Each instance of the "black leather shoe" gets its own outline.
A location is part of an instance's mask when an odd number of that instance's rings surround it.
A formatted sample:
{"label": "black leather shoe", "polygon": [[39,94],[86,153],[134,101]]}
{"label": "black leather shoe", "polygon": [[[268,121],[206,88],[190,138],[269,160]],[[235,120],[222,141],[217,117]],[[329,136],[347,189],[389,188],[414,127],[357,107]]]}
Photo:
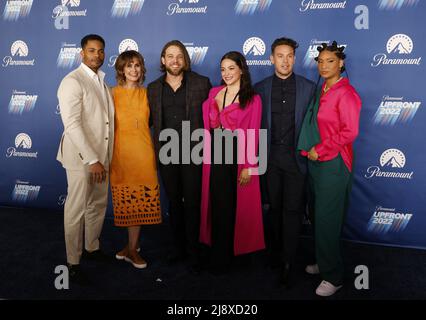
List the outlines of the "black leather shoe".
{"label": "black leather shoe", "polygon": [[103,262],[109,262],[113,260],[113,257],[111,257],[107,255],[99,249],[91,252],[84,250],[83,254],[83,258],[94,261]]}
{"label": "black leather shoe", "polygon": [[76,284],[84,286],[90,285],[91,283],[89,279],[84,272],[81,271],[80,266],[81,265],[77,265],[67,264],[69,273],[69,279],[71,284]]}
{"label": "black leather shoe", "polygon": [[291,276],[292,272],[292,268],[291,264],[287,263],[285,263],[282,267],[280,274],[280,283],[286,288],[290,288],[292,285],[292,278]]}

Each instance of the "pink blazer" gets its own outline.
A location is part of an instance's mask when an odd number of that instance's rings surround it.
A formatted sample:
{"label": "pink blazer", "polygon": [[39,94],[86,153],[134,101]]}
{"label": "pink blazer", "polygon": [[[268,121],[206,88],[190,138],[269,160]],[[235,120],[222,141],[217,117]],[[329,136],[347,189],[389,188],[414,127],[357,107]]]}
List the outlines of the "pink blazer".
{"label": "pink blazer", "polygon": [[[234,254],[238,255],[256,251],[265,248],[260,190],[259,179],[259,175],[252,175],[249,183],[245,186],[240,186],[237,179],[237,195],[236,214],[234,236]],[[251,102],[242,110],[237,102],[229,106],[219,113],[217,105],[214,98],[223,86],[215,87],[210,90],[208,99],[203,104],[203,119],[204,127],[209,133],[212,128],[218,127],[220,121],[225,128],[233,130],[240,129],[238,133],[244,133],[246,149],[249,144],[246,138],[249,136],[248,129],[255,129],[255,152],[257,155],[259,134],[261,119],[261,100],[259,96],[255,95]],[[200,242],[211,245],[211,221],[210,198],[210,170],[211,146],[210,139],[204,139],[204,158],[202,174],[201,220],[200,227]],[[247,152],[245,152],[244,163],[238,165],[238,176],[243,168],[251,168],[255,169],[258,166],[250,164],[247,157]]]}

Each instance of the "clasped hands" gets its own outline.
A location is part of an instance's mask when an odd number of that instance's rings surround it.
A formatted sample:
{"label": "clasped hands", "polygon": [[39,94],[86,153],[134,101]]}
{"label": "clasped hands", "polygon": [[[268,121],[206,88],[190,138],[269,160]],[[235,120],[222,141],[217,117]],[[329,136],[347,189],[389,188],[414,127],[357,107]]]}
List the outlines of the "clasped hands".
{"label": "clasped hands", "polygon": [[309,160],[313,161],[317,161],[319,157],[318,153],[316,152],[315,147],[312,147],[308,153],[307,156]]}

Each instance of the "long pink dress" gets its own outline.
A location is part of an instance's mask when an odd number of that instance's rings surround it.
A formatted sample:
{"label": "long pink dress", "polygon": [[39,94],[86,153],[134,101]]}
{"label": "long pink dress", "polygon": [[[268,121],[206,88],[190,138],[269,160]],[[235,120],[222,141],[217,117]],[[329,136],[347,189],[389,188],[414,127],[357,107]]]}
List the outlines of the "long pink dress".
{"label": "long pink dress", "polygon": [[[237,198],[234,237],[234,254],[239,255],[257,251],[265,248],[260,190],[259,179],[259,175],[252,175],[249,183],[244,186],[240,186],[237,179]],[[246,137],[254,137],[248,131],[255,131],[254,139],[255,149],[257,155],[261,117],[261,100],[259,96],[255,95],[250,103],[242,110],[238,103],[234,103],[219,113],[215,98],[217,94],[224,86],[215,87],[210,90],[208,99],[203,104],[203,122],[207,133],[212,129],[217,128],[220,124],[225,128],[233,130],[238,129],[239,137],[243,137],[245,140],[246,151],[250,143]],[[200,242],[211,246],[211,221],[210,198],[210,173],[211,143],[210,139],[204,139],[204,159],[202,173],[201,223],[200,224]],[[238,176],[243,168],[249,168],[254,169],[258,166],[249,162],[247,156],[248,152],[245,152],[244,160],[242,164],[238,164]]]}

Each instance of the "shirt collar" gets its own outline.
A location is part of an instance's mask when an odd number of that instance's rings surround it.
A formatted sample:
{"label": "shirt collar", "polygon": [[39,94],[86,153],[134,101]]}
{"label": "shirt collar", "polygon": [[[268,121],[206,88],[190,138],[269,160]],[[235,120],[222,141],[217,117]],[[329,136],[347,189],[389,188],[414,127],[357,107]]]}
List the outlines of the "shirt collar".
{"label": "shirt collar", "polygon": [[294,72],[292,72],[292,74],[288,77],[285,79],[283,79],[279,77],[274,73],[274,81],[277,81],[279,83],[287,83],[293,81],[293,80],[295,77]]}
{"label": "shirt collar", "polygon": [[102,83],[104,82],[105,74],[102,70],[98,70],[98,72],[96,73],[86,65],[83,63],[81,63],[81,66],[84,71],[88,74],[90,78],[98,80],[98,78],[101,82]]}
{"label": "shirt collar", "polygon": [[[183,73],[183,78],[181,82],[181,86],[185,85],[187,78],[187,73],[185,70]],[[160,80],[162,83],[163,84],[167,83],[166,82],[167,73],[165,73],[160,79]]]}

